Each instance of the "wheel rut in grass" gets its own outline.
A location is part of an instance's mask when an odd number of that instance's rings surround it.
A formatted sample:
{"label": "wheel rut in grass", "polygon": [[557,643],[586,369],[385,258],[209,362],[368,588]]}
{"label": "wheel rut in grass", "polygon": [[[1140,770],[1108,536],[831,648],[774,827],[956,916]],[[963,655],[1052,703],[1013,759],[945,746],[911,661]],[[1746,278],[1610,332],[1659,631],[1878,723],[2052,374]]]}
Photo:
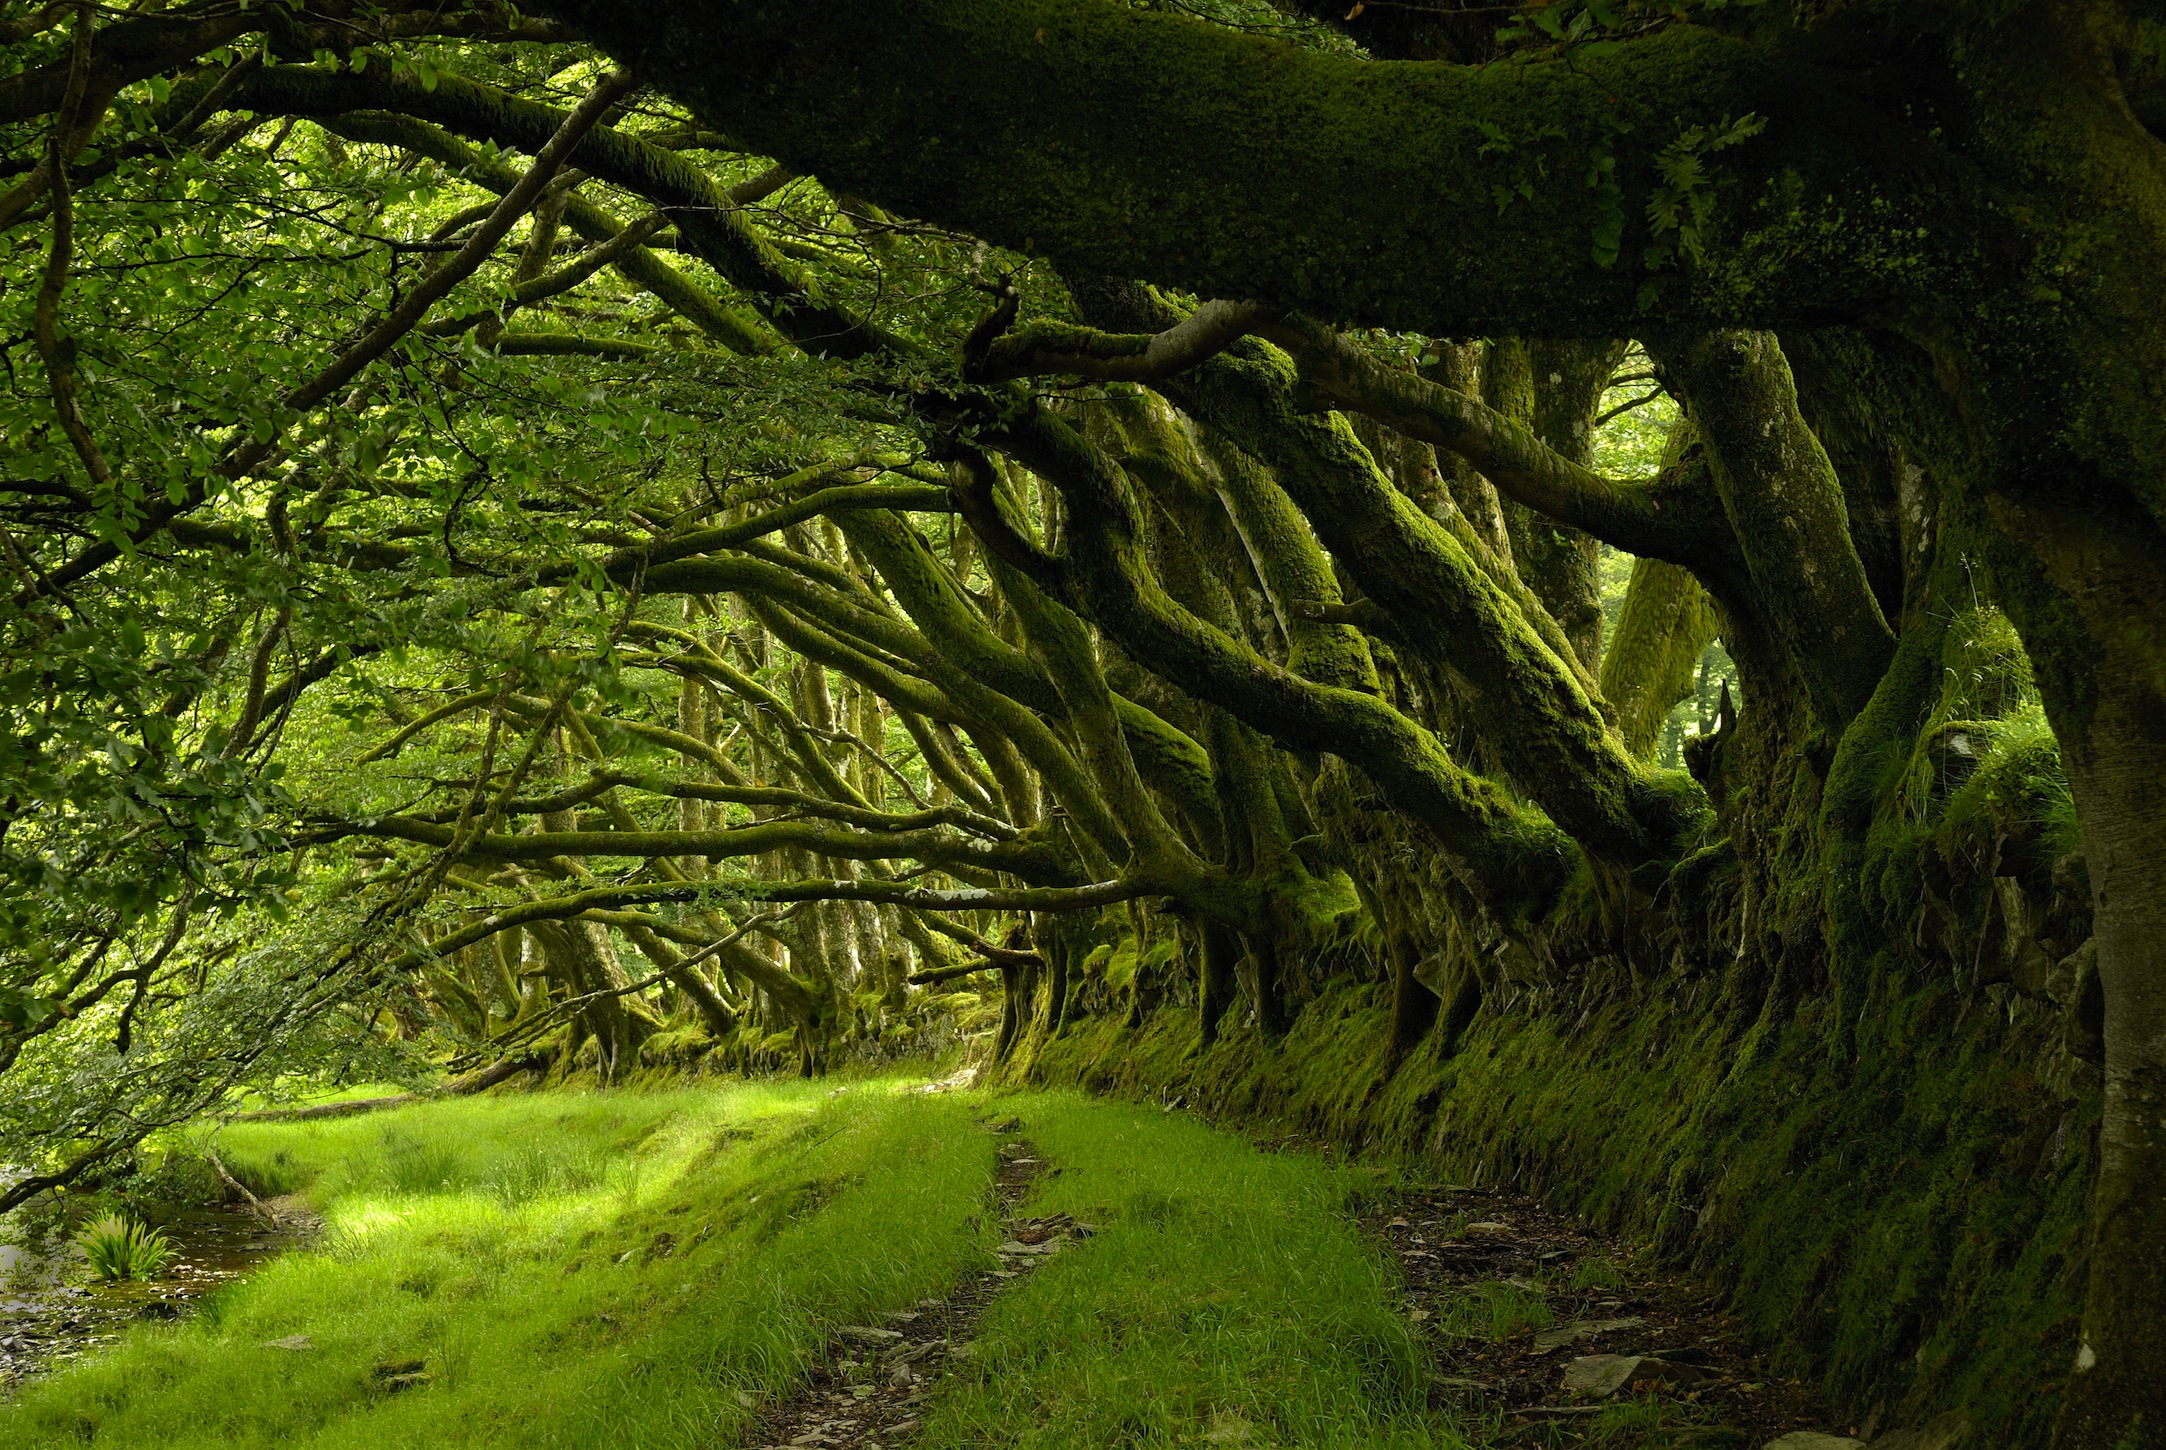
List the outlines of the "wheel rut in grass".
{"label": "wheel rut in grass", "polygon": [[1523,1195],[1435,1185],[1401,1194],[1371,1209],[1364,1225],[1402,1267],[1408,1313],[1437,1356],[1432,1398],[1487,1429],[1478,1444],[1569,1446],[1597,1436],[1603,1445],[1636,1444],[1621,1422],[1660,1433],[1652,1443],[1705,1450],[1755,1450],[1796,1431],[1818,1431],[1833,1445],[1859,1445],[1885,1426],[1837,1427],[1812,1388],[1774,1373],[1711,1293],[1681,1277],[1645,1272],[1619,1244]]}
{"label": "wheel rut in grass", "polygon": [[[1066,1244],[1089,1237],[1094,1229],[1063,1214],[1028,1219],[1017,1215],[1042,1167],[1036,1149],[1026,1140],[1014,1136],[1000,1145],[993,1194],[1002,1229],[1001,1268],[968,1273],[944,1298],[923,1300],[912,1309],[889,1313],[881,1324],[847,1325],[836,1331],[827,1353],[798,1395],[767,1412],[745,1437],[745,1445],[770,1450],[879,1450],[904,1444],[921,1428],[920,1410],[953,1360],[971,1358],[976,1327],[991,1302]],[[994,1133],[1014,1134],[1018,1126],[1013,1118],[987,1125]]]}

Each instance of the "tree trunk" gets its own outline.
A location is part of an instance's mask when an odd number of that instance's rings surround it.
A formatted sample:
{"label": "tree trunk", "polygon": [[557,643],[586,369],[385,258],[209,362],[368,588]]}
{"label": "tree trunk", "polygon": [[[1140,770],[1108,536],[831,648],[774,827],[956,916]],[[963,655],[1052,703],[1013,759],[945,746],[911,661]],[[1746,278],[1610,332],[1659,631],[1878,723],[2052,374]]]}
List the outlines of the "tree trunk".
{"label": "tree trunk", "polygon": [[1213,921],[1202,923],[1202,943],[1198,1006],[1200,1043],[1206,1047],[1216,1040],[1220,1019],[1237,997],[1237,965],[1240,952],[1239,935],[1231,928]]}
{"label": "tree trunk", "polygon": [[2098,975],[2104,994],[2104,1084],[2087,1299],[2081,1340],[2055,1440],[2062,1450],[2096,1446],[2132,1450],[2166,1441],[2166,1189],[2166,870],[2166,701],[2145,690],[2151,712],[2148,720],[2112,719],[2104,707],[2082,749],[2068,750],[2069,773],[2080,811],[2093,899]]}

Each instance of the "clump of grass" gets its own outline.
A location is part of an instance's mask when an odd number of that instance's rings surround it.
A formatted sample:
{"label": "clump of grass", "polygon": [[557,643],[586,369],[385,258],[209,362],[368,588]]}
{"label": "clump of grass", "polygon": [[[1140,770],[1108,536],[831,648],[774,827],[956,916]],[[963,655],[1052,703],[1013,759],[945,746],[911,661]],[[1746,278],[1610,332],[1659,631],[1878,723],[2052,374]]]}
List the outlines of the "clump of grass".
{"label": "clump of grass", "polygon": [[[1646,1437],[1676,1428],[1685,1419],[1678,1411],[1655,1396],[1647,1395],[1636,1399],[1612,1401],[1587,1428],[1587,1441],[1596,1446],[1638,1446],[1649,1443]],[[1666,1445],[1672,1442],[1666,1437],[1659,1442]]]}
{"label": "clump of grass", "polygon": [[77,1235],[76,1241],[91,1268],[102,1281],[110,1283],[153,1278],[172,1255],[166,1236],[139,1220],[120,1214],[111,1214],[94,1221]]}
{"label": "clump of grass", "polygon": [[1627,1287],[1627,1281],[1622,1269],[1606,1256],[1596,1256],[1581,1263],[1572,1277],[1571,1288],[1576,1291],[1621,1291]]}
{"label": "clump of grass", "polygon": [[491,1194],[508,1207],[544,1198],[582,1193],[606,1181],[611,1165],[607,1156],[586,1145],[551,1142],[530,1146],[488,1174],[484,1181]]}
{"label": "clump of grass", "polygon": [[1550,1327],[1555,1319],[1543,1292],[1500,1281],[1484,1281],[1473,1284],[1453,1298],[1439,1318],[1440,1331],[1463,1338],[1483,1338],[1503,1341],[1523,1333]]}

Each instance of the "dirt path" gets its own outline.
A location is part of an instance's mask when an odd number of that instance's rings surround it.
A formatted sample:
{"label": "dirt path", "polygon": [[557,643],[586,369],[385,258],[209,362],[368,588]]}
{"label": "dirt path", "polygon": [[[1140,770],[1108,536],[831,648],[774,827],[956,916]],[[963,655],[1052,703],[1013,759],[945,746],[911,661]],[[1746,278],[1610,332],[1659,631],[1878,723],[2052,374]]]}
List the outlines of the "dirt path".
{"label": "dirt path", "polygon": [[1680,1277],[1651,1273],[1632,1263],[1627,1249],[1522,1195],[1436,1186],[1375,1207],[1363,1224],[1403,1267],[1409,1313],[1435,1350],[1439,1375],[1433,1395],[1485,1425],[1489,1445],[1577,1445],[1601,1419],[1613,1445],[1618,1414],[1602,1415],[1607,1405],[1643,1401],[1634,1418],[1670,1437],[1658,1442],[1707,1450],[1754,1450],[1788,1433],[1803,1430],[1846,1437],[1810,1387],[1771,1375],[1711,1294]]}
{"label": "dirt path", "polygon": [[[994,1299],[1065,1244],[1088,1237],[1093,1229],[1062,1214],[1043,1219],[1015,1217],[1042,1165],[1029,1141],[1017,1138],[1000,1145],[994,1198],[1002,1223],[1001,1268],[970,1273],[945,1298],[923,1300],[915,1309],[889,1314],[882,1324],[839,1328],[825,1361],[792,1399],[774,1408],[745,1436],[745,1444],[775,1450],[881,1450],[902,1444],[920,1427],[919,1410],[952,1360],[969,1356],[978,1321]],[[990,1132],[1013,1133],[1017,1127],[1013,1118],[989,1126]]]}

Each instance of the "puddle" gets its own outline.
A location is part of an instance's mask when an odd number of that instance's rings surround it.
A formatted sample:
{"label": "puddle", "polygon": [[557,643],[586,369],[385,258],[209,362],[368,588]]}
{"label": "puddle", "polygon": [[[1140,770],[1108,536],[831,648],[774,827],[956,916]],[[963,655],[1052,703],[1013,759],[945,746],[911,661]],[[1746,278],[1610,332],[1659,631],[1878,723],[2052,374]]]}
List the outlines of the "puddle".
{"label": "puddle", "polygon": [[25,1242],[0,1242],[0,1393],[64,1363],[118,1340],[132,1323],[182,1318],[197,1301],[303,1241],[313,1224],[302,1214],[287,1212],[275,1229],[247,1211],[191,1208],[157,1221],[174,1252],[153,1281],[100,1286],[91,1280],[76,1247],[64,1234]]}

